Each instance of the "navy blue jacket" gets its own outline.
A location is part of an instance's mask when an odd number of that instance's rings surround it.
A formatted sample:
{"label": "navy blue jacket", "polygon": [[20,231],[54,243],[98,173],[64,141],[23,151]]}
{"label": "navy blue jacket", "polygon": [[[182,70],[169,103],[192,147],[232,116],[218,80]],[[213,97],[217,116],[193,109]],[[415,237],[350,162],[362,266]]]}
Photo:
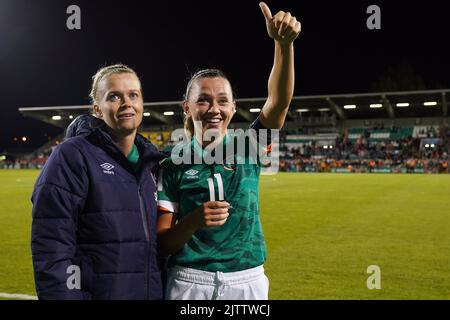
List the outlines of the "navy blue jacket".
{"label": "navy blue jacket", "polygon": [[[156,221],[157,217],[155,172],[159,161],[165,157],[144,137],[137,135],[135,142],[140,154],[140,168],[136,174],[129,162],[113,142],[111,138],[101,127],[92,125],[96,120],[91,116],[85,115],[77,119],[69,128],[68,135],[78,135],[64,141],[52,153],[36,183],[32,197],[33,212],[31,243],[36,289],[39,299],[163,299],[163,289],[161,275],[162,261],[158,257],[156,238]],[[81,289],[66,284],[73,273],[71,265],[79,267],[81,276]]]}

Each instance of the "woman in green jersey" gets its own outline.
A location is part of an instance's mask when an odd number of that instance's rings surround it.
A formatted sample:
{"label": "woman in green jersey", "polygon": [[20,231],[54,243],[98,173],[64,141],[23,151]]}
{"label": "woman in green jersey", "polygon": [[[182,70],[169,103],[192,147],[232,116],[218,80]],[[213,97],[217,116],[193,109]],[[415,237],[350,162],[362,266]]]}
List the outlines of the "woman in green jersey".
{"label": "woman in green jersey", "polygon": [[[246,156],[233,153],[233,165],[218,161],[209,164],[204,161],[176,161],[173,156],[163,161],[158,184],[158,200],[159,214],[157,228],[159,245],[162,251],[169,255],[166,299],[267,299],[269,284],[263,268],[266,252],[259,215],[258,181],[261,168],[261,162],[235,161]],[[235,138],[227,133],[228,126],[235,111],[236,107],[231,85],[227,78],[220,70],[208,69],[196,73],[191,79],[187,86],[183,108],[186,116],[185,128],[190,139],[187,154],[202,159],[213,154],[217,161],[218,149],[227,147]],[[283,126],[293,94],[294,86],[294,50],[293,43],[300,33],[300,23],[288,12],[279,11],[274,17],[265,3],[260,3],[261,10],[265,18],[268,35],[274,40],[274,64],[268,82],[268,97],[256,121],[251,124],[250,129],[279,129]],[[214,140],[206,138],[209,134],[215,136]]]}

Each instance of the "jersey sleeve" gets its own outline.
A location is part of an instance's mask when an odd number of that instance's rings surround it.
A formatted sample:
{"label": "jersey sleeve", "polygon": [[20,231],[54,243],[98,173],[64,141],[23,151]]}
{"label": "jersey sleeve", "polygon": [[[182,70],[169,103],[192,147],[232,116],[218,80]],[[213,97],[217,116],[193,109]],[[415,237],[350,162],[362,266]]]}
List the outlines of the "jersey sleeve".
{"label": "jersey sleeve", "polygon": [[179,198],[178,183],[176,177],[176,171],[171,163],[170,159],[166,159],[162,164],[158,174],[158,181],[157,185],[158,197],[158,216],[167,213],[173,213],[177,214],[179,209]]}
{"label": "jersey sleeve", "polygon": [[261,122],[258,115],[255,121],[254,121],[249,125],[249,129],[253,129],[256,133],[255,138],[256,136],[256,145],[260,147],[258,149],[264,152],[258,152],[257,163],[261,165],[265,166],[267,162],[270,162],[270,156],[272,149],[272,141],[271,130],[265,127]]}

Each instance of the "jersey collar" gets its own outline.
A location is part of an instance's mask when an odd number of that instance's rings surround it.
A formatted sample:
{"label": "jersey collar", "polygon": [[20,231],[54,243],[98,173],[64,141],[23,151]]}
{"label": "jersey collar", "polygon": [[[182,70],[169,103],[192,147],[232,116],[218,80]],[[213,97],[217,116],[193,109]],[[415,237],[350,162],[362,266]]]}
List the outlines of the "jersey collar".
{"label": "jersey collar", "polygon": [[[192,148],[194,152],[202,158],[209,155],[211,152],[211,150],[206,149],[202,146],[199,143],[195,137],[193,137],[191,143]],[[223,138],[221,142],[212,150],[214,150],[218,148],[224,148],[224,160],[225,158],[225,153],[226,147],[225,149],[226,144],[230,141],[231,138],[229,134],[227,133]]]}

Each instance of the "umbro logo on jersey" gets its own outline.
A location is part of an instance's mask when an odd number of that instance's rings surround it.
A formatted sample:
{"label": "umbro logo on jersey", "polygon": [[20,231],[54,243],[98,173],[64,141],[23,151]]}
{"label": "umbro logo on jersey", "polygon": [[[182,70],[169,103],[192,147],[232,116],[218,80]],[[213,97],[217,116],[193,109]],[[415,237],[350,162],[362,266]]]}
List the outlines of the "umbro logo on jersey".
{"label": "umbro logo on jersey", "polygon": [[199,172],[199,171],[192,169],[189,170],[184,173],[189,176],[187,177],[190,178],[198,178],[198,176],[196,176]]}
{"label": "umbro logo on jersey", "polygon": [[103,173],[108,174],[114,174],[114,171],[111,170],[115,167],[114,166],[108,163],[104,163],[100,165],[100,166],[103,170],[104,168]]}
{"label": "umbro logo on jersey", "polygon": [[193,176],[196,175],[199,171],[192,169],[185,172],[187,175]]}

